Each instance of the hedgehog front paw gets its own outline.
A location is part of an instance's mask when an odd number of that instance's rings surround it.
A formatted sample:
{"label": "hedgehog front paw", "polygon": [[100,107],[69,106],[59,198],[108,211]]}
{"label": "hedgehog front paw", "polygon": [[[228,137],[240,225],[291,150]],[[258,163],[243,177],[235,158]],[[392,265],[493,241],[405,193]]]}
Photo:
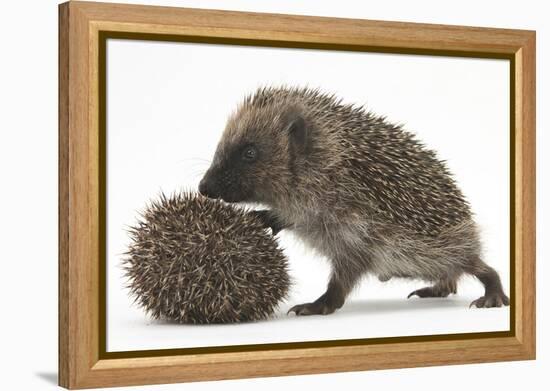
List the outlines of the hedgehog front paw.
{"label": "hedgehog front paw", "polygon": [[506,306],[510,304],[509,298],[503,293],[497,293],[491,293],[481,297],[475,300],[470,304],[470,309],[473,305],[478,308],[488,308]]}
{"label": "hedgehog front paw", "polygon": [[327,315],[333,313],[336,309],[336,308],[325,303],[320,301],[315,302],[302,304],[293,306],[287,313],[287,315],[294,311],[296,316],[317,315]]}
{"label": "hedgehog front paw", "polygon": [[278,234],[283,229],[287,228],[287,226],[281,223],[279,219],[269,210],[261,210],[257,211],[251,211],[250,213],[261,221],[264,228],[270,228],[274,236]]}

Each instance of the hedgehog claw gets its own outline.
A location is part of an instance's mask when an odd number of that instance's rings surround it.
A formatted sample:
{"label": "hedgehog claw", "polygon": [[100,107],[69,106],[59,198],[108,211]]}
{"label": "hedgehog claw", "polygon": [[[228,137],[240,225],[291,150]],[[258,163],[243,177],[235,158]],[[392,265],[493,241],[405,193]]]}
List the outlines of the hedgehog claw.
{"label": "hedgehog claw", "polygon": [[412,292],[407,296],[407,300],[408,299],[417,294],[417,290],[416,290]]}
{"label": "hedgehog claw", "polygon": [[288,310],[287,315],[288,315],[292,312],[294,312],[296,316],[319,315],[327,315],[333,313],[336,309],[330,307],[324,303],[320,302],[314,302],[310,303],[307,303],[294,306]]}
{"label": "hedgehog claw", "polygon": [[414,291],[410,293],[407,297],[407,299],[411,298],[411,297],[416,295],[420,298],[436,297],[440,297],[442,298],[447,297],[450,293],[449,291],[441,289],[439,289],[435,287],[426,287]]}
{"label": "hedgehog claw", "polygon": [[258,210],[250,212],[250,213],[261,221],[262,225],[266,228],[271,228],[273,237],[274,236],[284,229],[288,227],[281,222],[280,222],[279,218],[275,215],[269,210]]}
{"label": "hedgehog claw", "polygon": [[508,306],[510,303],[509,298],[503,293],[491,293],[481,297],[471,302],[469,308],[474,306],[477,308],[491,308],[495,307]]}
{"label": "hedgehog claw", "polygon": [[456,282],[453,280],[442,280],[434,285],[422,288],[414,291],[409,294],[406,298],[410,298],[415,295],[421,298],[444,298],[452,294],[456,294],[457,290],[456,286]]}

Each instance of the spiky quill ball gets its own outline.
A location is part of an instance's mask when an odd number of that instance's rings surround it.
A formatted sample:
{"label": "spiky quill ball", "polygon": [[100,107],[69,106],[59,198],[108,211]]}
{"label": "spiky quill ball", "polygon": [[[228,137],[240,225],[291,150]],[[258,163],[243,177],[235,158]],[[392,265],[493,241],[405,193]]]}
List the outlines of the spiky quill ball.
{"label": "spiky quill ball", "polygon": [[169,196],[162,195],[142,212],[140,222],[129,230],[132,240],[123,262],[131,293],[139,304],[155,319],[165,319],[183,323],[229,323],[260,320],[269,317],[287,294],[290,283],[287,259],[273,237],[256,217],[245,211],[215,200],[196,194],[185,192]]}

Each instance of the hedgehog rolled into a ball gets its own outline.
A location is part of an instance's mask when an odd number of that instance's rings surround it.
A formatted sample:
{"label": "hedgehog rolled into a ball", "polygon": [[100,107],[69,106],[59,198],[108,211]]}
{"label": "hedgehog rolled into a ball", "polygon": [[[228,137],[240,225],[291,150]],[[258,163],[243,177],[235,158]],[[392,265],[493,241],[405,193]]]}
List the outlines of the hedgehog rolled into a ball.
{"label": "hedgehog rolled into a ball", "polygon": [[139,224],[129,230],[132,240],[123,262],[131,293],[139,304],[154,318],[171,320],[181,323],[227,323],[260,320],[269,317],[286,296],[290,285],[287,260],[274,237],[263,227],[262,222],[250,213],[215,200],[191,193],[180,193],[168,197],[164,195],[150,204],[142,214]]}

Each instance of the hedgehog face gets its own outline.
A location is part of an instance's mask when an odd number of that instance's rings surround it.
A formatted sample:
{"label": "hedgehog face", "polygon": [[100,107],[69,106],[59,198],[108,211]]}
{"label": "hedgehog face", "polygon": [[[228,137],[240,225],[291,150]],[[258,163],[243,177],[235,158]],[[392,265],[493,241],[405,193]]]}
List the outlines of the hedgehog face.
{"label": "hedgehog face", "polygon": [[223,152],[216,152],[213,163],[204,176],[199,185],[199,192],[204,195],[211,198],[220,198],[227,202],[253,201],[254,191],[254,178],[262,157],[266,152],[264,148],[260,148],[256,143],[250,141],[233,146],[230,150]]}
{"label": "hedgehog face", "polygon": [[212,164],[201,181],[199,187],[199,193],[212,198],[220,198],[227,202],[251,202],[271,205],[278,194],[290,191],[293,177],[296,173],[293,164],[303,151],[307,132],[305,121],[296,110],[286,107],[254,107],[243,105],[229,120],[216,150]]}

